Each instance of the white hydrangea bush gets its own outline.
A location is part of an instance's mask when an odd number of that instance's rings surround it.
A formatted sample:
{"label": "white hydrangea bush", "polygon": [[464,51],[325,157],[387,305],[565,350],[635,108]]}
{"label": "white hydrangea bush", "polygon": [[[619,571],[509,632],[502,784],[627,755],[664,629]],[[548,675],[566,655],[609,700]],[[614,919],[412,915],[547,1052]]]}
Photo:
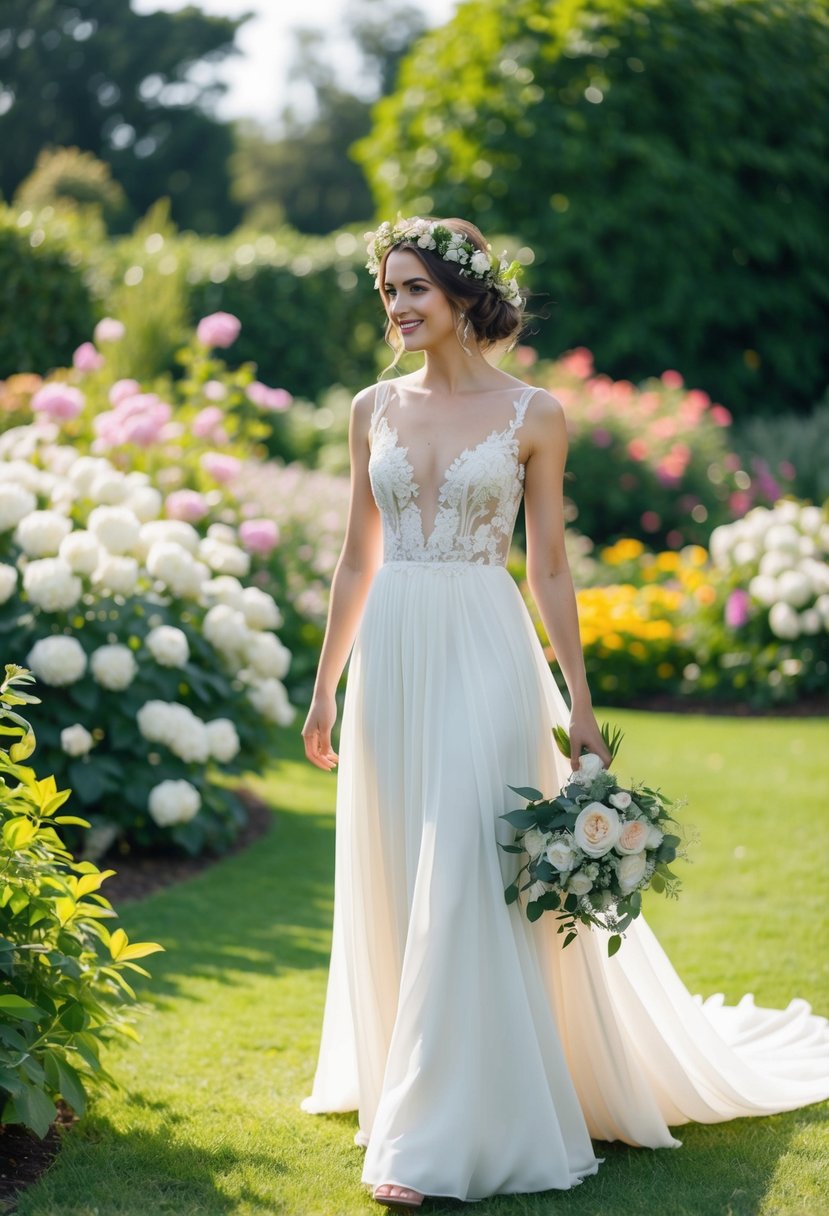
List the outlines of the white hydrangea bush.
{"label": "white hydrangea bush", "polygon": [[829,671],[829,503],[822,506],[783,498],[772,507],[754,507],[739,521],[713,529],[709,543],[711,559],[720,577],[724,595],[720,609],[727,648],[720,643],[719,663],[737,687],[749,683],[767,689],[767,701],[790,699],[797,694],[825,690]]}
{"label": "white hydrangea bush", "polygon": [[192,853],[228,847],[245,818],[245,811],[227,784],[210,780],[216,770],[237,774],[261,766],[272,753],[274,725],[288,726],[296,716],[284,682],[292,656],[278,635],[284,615],[272,596],[251,581],[251,557],[240,542],[237,527],[207,517],[194,524],[165,517],[166,498],[145,473],[121,471],[103,456],[79,456],[43,426],[15,428],[0,437],[0,623],[5,653],[28,665],[42,684],[60,690],[60,696],[43,699],[47,716],[38,733],[58,782],[72,787],[94,826],[114,825],[119,835],[144,848],[172,842]]}

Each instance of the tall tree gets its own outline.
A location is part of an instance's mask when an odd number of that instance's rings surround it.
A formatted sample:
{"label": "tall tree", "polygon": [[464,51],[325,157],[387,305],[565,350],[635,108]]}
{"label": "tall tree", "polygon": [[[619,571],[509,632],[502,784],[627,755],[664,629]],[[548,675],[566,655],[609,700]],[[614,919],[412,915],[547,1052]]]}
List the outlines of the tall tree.
{"label": "tall tree", "polygon": [[234,52],[235,33],[248,15],[237,19],[209,16],[193,6],[175,12],[135,13],[126,0],[2,0],[0,20],[0,191],[8,199],[34,166],[40,150],[46,146],[77,146],[108,162],[126,194],[133,214],[142,214],[159,196],[170,195],[175,222],[200,231],[227,231],[237,222],[240,210],[230,197],[227,161],[232,147],[232,129],[216,120],[210,112],[224,88],[209,69]]}

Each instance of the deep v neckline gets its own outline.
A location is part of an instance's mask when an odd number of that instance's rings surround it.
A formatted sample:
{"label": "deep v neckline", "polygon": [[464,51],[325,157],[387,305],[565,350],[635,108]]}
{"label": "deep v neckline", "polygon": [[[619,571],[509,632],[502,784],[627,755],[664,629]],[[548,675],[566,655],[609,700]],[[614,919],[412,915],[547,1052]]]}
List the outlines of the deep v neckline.
{"label": "deep v neckline", "polygon": [[[445,501],[452,475],[462,464],[465,460],[496,439],[508,438],[517,445],[517,439],[514,432],[520,423],[520,408],[528,394],[526,389],[522,394],[515,408],[514,416],[503,429],[495,428],[476,444],[468,446],[455,456],[444,472],[436,494],[434,516],[428,538],[426,535],[423,523],[422,503],[416,500],[421,497],[422,487],[414,475],[414,468],[409,458],[410,447],[401,443],[397,427],[389,423],[385,413],[381,413],[378,423],[384,425],[393,445],[402,456],[411,494],[412,502],[418,516],[423,547],[427,550],[435,535],[441,513],[445,508]],[[517,461],[517,450],[515,454],[517,467],[523,471],[524,465]]]}

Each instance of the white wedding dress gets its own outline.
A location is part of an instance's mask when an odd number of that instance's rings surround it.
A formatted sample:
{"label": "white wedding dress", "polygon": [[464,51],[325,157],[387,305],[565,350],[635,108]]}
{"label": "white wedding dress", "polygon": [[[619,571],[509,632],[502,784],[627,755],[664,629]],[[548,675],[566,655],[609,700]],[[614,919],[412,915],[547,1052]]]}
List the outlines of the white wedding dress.
{"label": "white wedding dress", "polygon": [[504,565],[524,484],[517,437],[534,389],[519,393],[507,425],[461,453],[446,470],[428,537],[424,536],[422,496],[390,412],[398,394],[381,383],[371,427],[370,477],[384,529],[384,563],[375,576],[352,653],[340,735],[333,942],[321,1045],[313,1092],[301,1105],[309,1113],[359,1110],[358,1144],[366,1147],[363,1183],[395,1183],[430,1194],[473,1200],[496,1194],[570,1187],[599,1168],[590,1137],[656,1148],[678,1146],[668,1126],[788,1110],[829,1097],[829,1032],[826,1021],[796,999],[785,1011],[759,1010],[748,997],[733,1008],[691,997],[642,918],[630,927],[620,952],[608,961],[603,934],[586,930],[563,952],[552,914],[531,925],[518,905],[505,903],[504,888],[514,876],[517,858],[496,847],[515,838],[501,815],[517,805],[509,784],[557,791],[570,770],[552,742],[551,725],[568,723],[569,712],[550,671],[522,598]]}

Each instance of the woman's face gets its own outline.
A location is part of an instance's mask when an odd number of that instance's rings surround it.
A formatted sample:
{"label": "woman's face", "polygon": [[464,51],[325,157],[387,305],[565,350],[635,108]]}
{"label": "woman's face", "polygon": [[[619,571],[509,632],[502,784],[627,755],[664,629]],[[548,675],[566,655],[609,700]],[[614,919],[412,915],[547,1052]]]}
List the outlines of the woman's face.
{"label": "woman's face", "polygon": [[431,278],[419,257],[408,249],[394,249],[387,257],[384,268],[383,295],[387,314],[401,336],[406,351],[410,352],[432,348],[447,340],[457,342],[457,322],[449,299]]}

